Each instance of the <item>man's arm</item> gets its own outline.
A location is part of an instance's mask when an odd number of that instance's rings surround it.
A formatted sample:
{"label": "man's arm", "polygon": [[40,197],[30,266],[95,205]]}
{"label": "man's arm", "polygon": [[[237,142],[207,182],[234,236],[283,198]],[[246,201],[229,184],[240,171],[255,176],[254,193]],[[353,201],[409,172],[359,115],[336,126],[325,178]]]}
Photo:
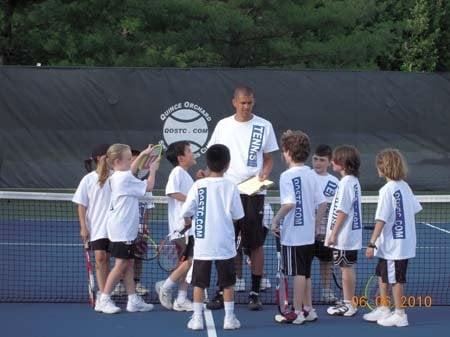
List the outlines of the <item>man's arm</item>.
{"label": "man's arm", "polygon": [[259,176],[260,181],[264,181],[265,180],[269,177],[271,172],[273,168],[273,158],[272,153],[264,153],[263,156],[263,166]]}

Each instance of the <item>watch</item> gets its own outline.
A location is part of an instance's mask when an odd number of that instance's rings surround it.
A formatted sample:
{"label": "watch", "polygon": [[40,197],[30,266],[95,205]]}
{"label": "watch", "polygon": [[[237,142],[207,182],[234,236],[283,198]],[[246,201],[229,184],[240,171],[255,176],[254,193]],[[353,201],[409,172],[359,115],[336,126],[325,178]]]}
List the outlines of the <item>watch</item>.
{"label": "watch", "polygon": [[367,246],[368,248],[372,248],[376,249],[377,247],[374,243],[370,242],[369,243]]}

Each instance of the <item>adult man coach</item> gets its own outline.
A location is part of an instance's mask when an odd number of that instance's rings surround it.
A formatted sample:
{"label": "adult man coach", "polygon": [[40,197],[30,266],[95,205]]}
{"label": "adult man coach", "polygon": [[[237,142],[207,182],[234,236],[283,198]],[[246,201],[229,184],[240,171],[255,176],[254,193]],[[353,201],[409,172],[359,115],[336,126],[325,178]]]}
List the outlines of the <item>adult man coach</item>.
{"label": "adult man coach", "polygon": [[[221,144],[225,145],[229,148],[231,155],[230,165],[224,176],[236,184],[257,175],[262,181],[269,177],[273,166],[273,159],[271,153],[279,149],[272,124],[268,121],[251,113],[255,102],[253,90],[246,86],[240,86],[235,89],[232,104],[235,110],[235,114],[219,121],[215,128],[208,145]],[[245,214],[244,218],[236,223],[236,233],[241,232],[242,246],[250,251],[252,279],[252,286],[249,296],[249,309],[254,310],[262,310],[262,304],[259,296],[261,279],[263,274],[264,262],[264,253],[263,249],[264,239],[264,234],[262,225],[264,208],[264,193],[251,196],[240,194]]]}

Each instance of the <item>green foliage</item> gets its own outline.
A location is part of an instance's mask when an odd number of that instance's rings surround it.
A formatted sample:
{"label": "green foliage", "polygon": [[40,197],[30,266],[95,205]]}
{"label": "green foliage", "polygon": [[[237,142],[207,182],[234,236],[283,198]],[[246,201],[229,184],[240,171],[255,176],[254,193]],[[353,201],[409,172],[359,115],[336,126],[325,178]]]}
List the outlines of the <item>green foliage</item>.
{"label": "green foliage", "polygon": [[428,71],[449,69],[450,16],[449,1],[413,0],[169,0],[63,0],[18,1],[6,0],[0,10],[0,60],[7,64],[33,64],[40,62],[45,65],[68,66],[222,67],[264,67],[403,70]]}

